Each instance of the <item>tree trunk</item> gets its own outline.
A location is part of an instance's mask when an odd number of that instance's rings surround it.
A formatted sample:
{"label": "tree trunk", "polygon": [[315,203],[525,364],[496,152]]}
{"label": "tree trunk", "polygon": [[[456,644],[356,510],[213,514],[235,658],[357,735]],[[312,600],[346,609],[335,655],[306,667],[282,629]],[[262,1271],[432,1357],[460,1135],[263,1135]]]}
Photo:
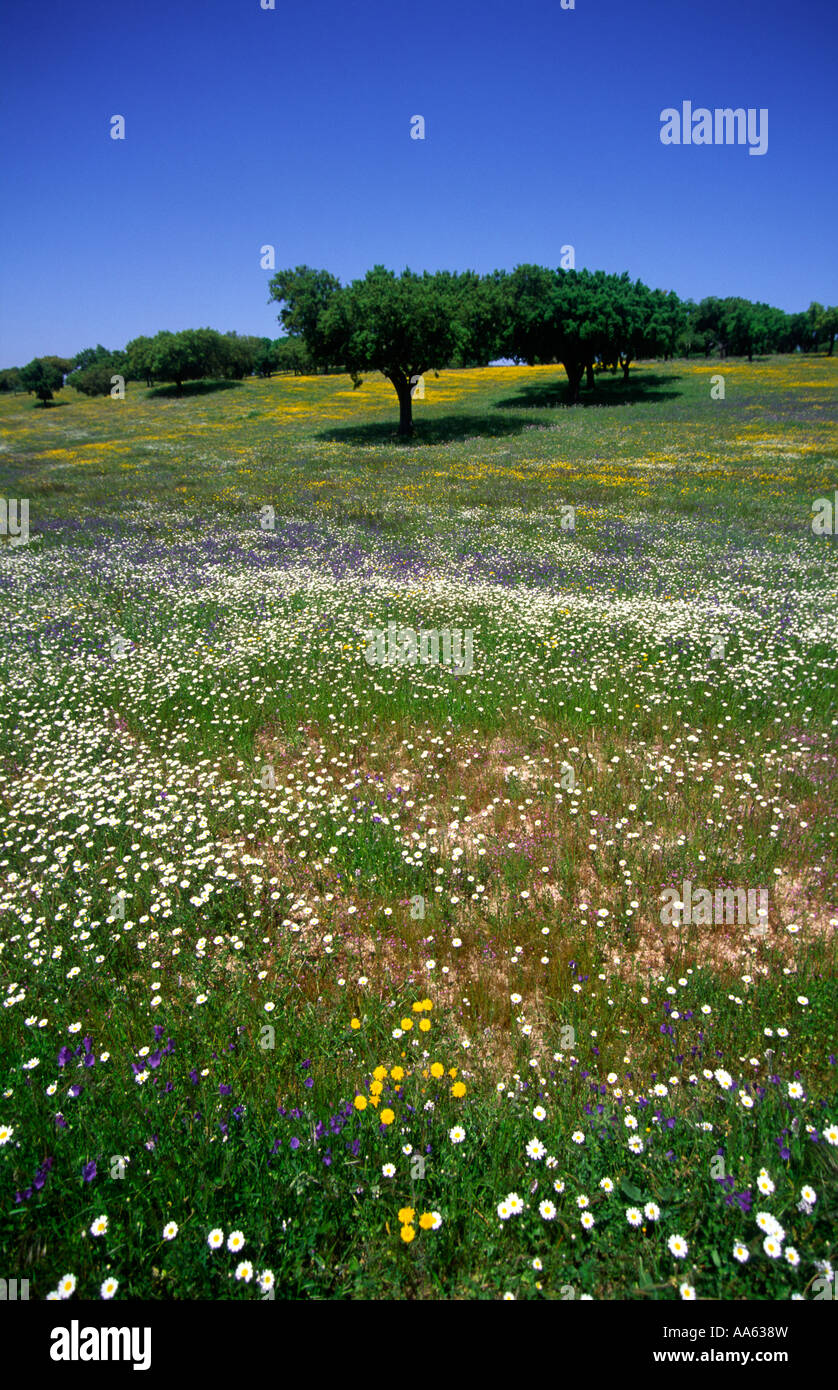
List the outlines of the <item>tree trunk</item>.
{"label": "tree trunk", "polygon": [[623,374],[623,381],[627,383],[629,380],[629,369],[631,358],[627,356],[622,360]]}
{"label": "tree trunk", "polygon": [[398,433],[400,437],[410,437],[413,433],[412,408],[412,399],[410,387],[410,378],[400,371],[394,371],[386,374],[391,381],[396,391],[399,404],[399,422]]}
{"label": "tree trunk", "polygon": [[572,405],[578,405],[580,402],[580,386],[584,368],[584,364],[574,361],[564,362],[565,369],[568,377],[570,399]]}
{"label": "tree trunk", "polygon": [[593,364],[591,363],[586,363],[587,386],[590,390],[595,388],[595,380]]}

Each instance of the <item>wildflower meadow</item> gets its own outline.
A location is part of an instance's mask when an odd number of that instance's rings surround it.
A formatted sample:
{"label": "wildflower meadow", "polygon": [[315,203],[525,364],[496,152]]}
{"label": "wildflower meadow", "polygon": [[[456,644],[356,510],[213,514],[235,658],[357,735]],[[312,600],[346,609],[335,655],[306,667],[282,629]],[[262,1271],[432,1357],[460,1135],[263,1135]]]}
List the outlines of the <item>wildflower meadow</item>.
{"label": "wildflower meadow", "polygon": [[0,547],[0,1245],[3,1275],[38,1300],[822,1300],[838,1297],[838,1018],[836,1012],[838,745],[838,360],[793,353],[763,360],[641,362],[628,382],[604,372],[571,411],[555,366],[499,366],[426,375],[409,440],[393,436],[393,387],[381,377],[283,375],[167,392],[135,383],[120,400],[61,391],[48,411],[19,395],[0,396],[0,492],[8,504]]}

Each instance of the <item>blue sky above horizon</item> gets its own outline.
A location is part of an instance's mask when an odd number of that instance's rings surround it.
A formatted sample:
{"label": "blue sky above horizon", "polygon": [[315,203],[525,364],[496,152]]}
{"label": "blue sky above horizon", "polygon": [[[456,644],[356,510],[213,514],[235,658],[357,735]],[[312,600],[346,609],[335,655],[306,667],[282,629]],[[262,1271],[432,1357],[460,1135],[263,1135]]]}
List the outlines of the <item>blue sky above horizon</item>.
{"label": "blue sky above horizon", "polygon": [[[6,12],[0,74],[0,110],[6,135],[0,175],[0,365],[18,365],[46,352],[69,356],[98,342],[115,349],[138,334],[200,326],[277,337],[280,331],[259,249],[273,243],[278,267],[310,264],[351,281],[379,262],[393,269],[510,269],[527,260],[556,267],[564,244],[574,245],[577,266],[621,272],[689,298],[738,293],[791,311],[838,299],[834,230],[838,208],[838,126],[834,114],[835,0],[705,0],[697,6],[663,0],[575,0],[574,10],[537,0],[511,7],[496,0],[453,0],[453,8],[337,4],[334,0],[262,10],[258,0],[149,0],[141,5],[91,0],[79,9],[48,1]],[[663,146],[660,113],[687,100],[695,106],[768,109],[768,152],[754,157],[746,146]],[[110,139],[110,117],[125,117],[126,140]],[[410,139],[410,117],[425,117],[426,140]]]}

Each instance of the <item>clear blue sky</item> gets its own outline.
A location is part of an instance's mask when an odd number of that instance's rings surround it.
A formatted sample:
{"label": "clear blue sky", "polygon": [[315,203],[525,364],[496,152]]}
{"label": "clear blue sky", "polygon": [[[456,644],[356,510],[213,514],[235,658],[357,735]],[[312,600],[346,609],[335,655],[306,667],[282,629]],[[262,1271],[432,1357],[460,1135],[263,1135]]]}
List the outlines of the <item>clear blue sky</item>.
{"label": "clear blue sky", "polygon": [[[791,310],[837,300],[838,122],[836,115],[837,0],[579,0],[567,11],[555,0],[448,0],[441,4],[277,0],[275,11],[262,11],[259,0],[86,0],[80,5],[45,1],[6,7],[0,75],[3,151],[0,161],[0,366],[24,363],[39,353],[71,354],[97,342],[116,348],[137,334],[201,326],[277,337],[276,305],[267,303],[269,272],[259,268],[259,247],[274,243],[277,268],[303,263],[329,269],[346,282],[378,262],[395,269],[511,269],[523,260],[558,266],[563,243],[575,245],[577,265],[622,272],[688,297],[737,293]],[[768,152],[752,157],[746,146],[666,147],[660,141],[660,111],[688,100],[695,106],[768,108]],[[126,119],[126,140],[110,139],[110,116]],[[426,140],[410,139],[410,116],[426,119]]]}

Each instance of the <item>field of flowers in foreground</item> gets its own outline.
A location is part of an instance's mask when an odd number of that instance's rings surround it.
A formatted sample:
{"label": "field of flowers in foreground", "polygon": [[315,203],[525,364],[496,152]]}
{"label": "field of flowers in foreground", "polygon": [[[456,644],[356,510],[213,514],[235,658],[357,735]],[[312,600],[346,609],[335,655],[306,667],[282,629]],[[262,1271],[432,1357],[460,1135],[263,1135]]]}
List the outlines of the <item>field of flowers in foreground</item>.
{"label": "field of flowers in foreground", "polygon": [[[222,443],[215,497],[201,495],[209,443],[180,425],[188,496],[175,496],[169,469],[147,473],[159,401],[107,416],[108,402],[44,413],[40,453],[34,415],[6,402],[5,495],[32,495],[29,545],[0,544],[0,761],[0,1278],[29,1278],[32,1298],[285,1298],[818,1299],[835,1293],[838,1169],[836,577],[835,538],[811,533],[810,500],[836,486],[837,412],[833,366],[754,367],[744,401],[710,423],[693,367],[669,366],[688,394],[634,411],[559,412],[533,407],[519,428],[506,379],[480,407],[503,440],[479,438],[477,373],[461,373],[467,439],[456,439],[457,373],[446,377],[448,424],[437,441],[394,450],[389,494],[374,400],[359,440],[322,441],[330,379],[252,386],[253,414],[273,391],[276,421],[312,442],[308,462],[250,441],[246,409]],[[473,665],[370,665],[366,633],[392,624],[417,631],[472,630]],[[662,903],[705,892],[766,903],[764,917],[662,913]],[[112,442],[74,463],[81,419]],[[562,527],[563,505],[577,506],[574,529]]]}

